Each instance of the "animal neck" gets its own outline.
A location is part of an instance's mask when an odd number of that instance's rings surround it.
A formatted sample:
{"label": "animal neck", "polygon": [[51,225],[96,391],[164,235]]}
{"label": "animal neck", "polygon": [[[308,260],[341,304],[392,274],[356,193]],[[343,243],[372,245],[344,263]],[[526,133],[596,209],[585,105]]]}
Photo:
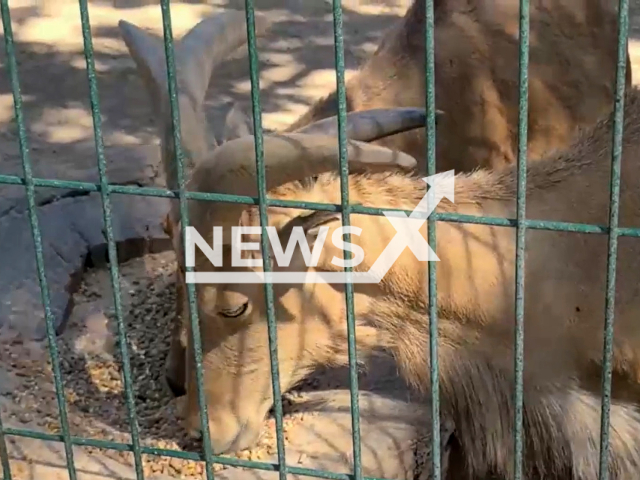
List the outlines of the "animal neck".
{"label": "animal neck", "polygon": [[[439,316],[447,318],[448,338],[456,344],[469,340],[458,336],[453,325],[465,325],[465,333],[474,328],[479,332],[490,324],[492,328],[503,328],[506,339],[511,332],[500,319],[513,317],[515,294],[516,229],[508,227],[436,221],[436,252],[439,259],[436,263],[437,305]],[[606,201],[606,193],[594,192],[594,185],[606,185],[610,166],[609,145],[611,120],[605,119],[580,137],[571,149],[556,153],[548,158],[529,162],[527,169],[527,217],[544,219],[550,208],[570,217],[573,211],[590,202]],[[405,248],[378,286],[380,290],[378,297],[385,297],[396,303],[403,313],[396,316],[386,314],[389,304],[382,308],[376,301],[366,308],[367,323],[372,324],[393,342],[402,342],[408,338],[429,338],[427,261],[417,261],[411,249]],[[437,206],[436,212],[504,218],[516,218],[517,178],[517,165],[491,170],[483,170],[455,176],[454,202],[444,199]],[[414,209],[425,194],[425,185],[420,178],[408,183],[405,178],[391,176],[384,183],[384,189],[369,187],[356,190],[376,193],[376,197],[364,198],[363,205]],[[384,222],[373,231],[382,232],[390,228],[386,219],[377,217],[373,222]],[[427,222],[421,228],[422,237],[427,238]],[[418,312],[415,317],[407,318],[406,311]],[[566,221],[578,221],[571,218],[560,218]]]}

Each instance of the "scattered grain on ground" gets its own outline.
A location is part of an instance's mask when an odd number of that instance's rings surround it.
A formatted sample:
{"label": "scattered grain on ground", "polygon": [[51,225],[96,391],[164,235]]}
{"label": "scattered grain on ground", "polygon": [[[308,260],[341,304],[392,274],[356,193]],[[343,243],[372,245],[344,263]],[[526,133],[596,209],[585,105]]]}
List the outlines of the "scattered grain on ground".
{"label": "scattered grain on ground", "polygon": [[[72,435],[120,442],[131,443],[129,416],[121,367],[122,361],[109,269],[101,268],[88,270],[75,300],[74,312],[58,342],[61,369]],[[171,327],[175,313],[174,254],[167,252],[132,260],[120,266],[123,320],[127,336],[133,387],[132,392],[142,445],[151,447],[184,451],[201,452],[200,442],[187,438],[177,414],[176,401],[169,392],[164,379],[164,362],[169,347]],[[12,419],[24,424],[35,423],[40,429],[49,433],[60,433],[52,368],[44,343],[25,343],[17,336],[11,338],[5,334],[0,346],[0,364],[5,366],[2,376],[3,392],[11,400],[3,413],[3,418]],[[160,473],[176,477],[201,477],[204,463],[175,458],[145,455],[143,459],[145,474]],[[260,442],[254,449],[238,452],[236,457],[247,460],[263,460],[276,453],[275,420],[270,417],[265,424]],[[296,400],[302,394],[294,392],[285,396],[284,436],[286,442],[288,430],[296,423],[304,420],[304,414],[295,411]],[[132,453],[88,447],[88,451],[97,452],[128,464],[134,463]],[[215,464],[216,472],[227,467]]]}

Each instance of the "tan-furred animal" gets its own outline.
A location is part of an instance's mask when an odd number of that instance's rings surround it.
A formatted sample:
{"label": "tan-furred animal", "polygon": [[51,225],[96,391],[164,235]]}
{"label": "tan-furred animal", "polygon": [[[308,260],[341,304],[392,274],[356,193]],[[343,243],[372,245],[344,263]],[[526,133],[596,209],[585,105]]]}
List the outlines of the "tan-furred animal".
{"label": "tan-furred animal", "polygon": [[[492,167],[515,162],[517,147],[518,96],[518,38],[519,0],[436,0],[434,4],[435,26],[435,96],[438,109],[446,113],[438,122],[436,137],[436,170],[470,171],[478,167]],[[617,3],[607,0],[531,0],[530,5],[529,105],[528,151],[529,159],[539,158],[550,150],[567,146],[579,129],[590,125],[612,109],[617,47]],[[346,84],[347,111],[425,106],[425,1],[415,0],[401,19],[382,35],[377,49]],[[176,44],[176,64],[184,72],[177,77],[180,84],[183,144],[193,160],[207,153],[207,135],[213,140],[215,136],[204,130],[204,99],[211,74],[217,64],[246,42],[246,27],[243,12],[230,12],[199,23]],[[147,84],[156,113],[162,123],[163,153],[168,178],[173,175],[173,140],[170,132],[171,118],[168,112],[166,73],[162,40],[122,20],[120,27],[127,46]],[[423,128],[386,137],[375,143],[408,153],[418,160],[418,171],[425,172],[426,141]],[[304,115],[283,131],[294,132],[337,114],[336,91],[317,101]],[[226,123],[234,125],[227,139],[251,133],[254,127],[233,109]],[[271,19],[256,12],[256,36],[263,36],[271,26]],[[627,52],[626,86],[632,83],[630,58]]]}
{"label": "tan-furred animal", "polygon": [[[183,151],[185,155],[185,177],[188,178],[196,163],[218,146],[213,132],[209,132],[204,107],[204,102],[211,75],[217,65],[246,43],[246,22],[244,13],[232,11],[205,18],[174,43],[174,57],[178,89],[179,121]],[[179,185],[174,157],[176,153],[172,125],[171,108],[168,91],[166,61],[163,40],[158,36],[121,19],[119,26],[123,39],[140,73],[159,124],[162,160],[167,186],[174,191]],[[386,108],[348,113],[346,121],[347,138],[368,142],[422,126],[426,119],[424,109],[407,107],[403,109],[390,109]],[[235,105],[220,123],[224,125],[223,141],[250,134],[253,130],[248,117]],[[335,117],[315,121],[297,129],[296,133],[318,133],[328,135],[337,135],[338,123]],[[182,393],[184,363],[169,362],[169,387],[178,395]],[[179,213],[178,203],[174,202],[169,213],[163,222],[163,227],[168,236],[173,237]],[[178,358],[185,353],[180,340],[180,323],[176,321],[171,349],[170,358]],[[256,12],[255,17],[256,36],[262,36],[271,25],[271,19]],[[185,293],[177,281],[177,312],[180,316]]]}
{"label": "tan-furred animal", "polygon": [[[438,171],[470,171],[478,167],[493,167],[515,162],[517,155],[519,23],[519,0],[434,0],[435,84],[435,103],[446,115],[439,119],[436,135],[436,167]],[[528,159],[539,158],[552,149],[566,147],[573,139],[577,128],[590,126],[612,109],[617,51],[617,2],[608,0],[531,0],[530,5],[529,107]],[[414,0],[404,17],[383,35],[375,52],[346,84],[347,110],[352,111],[389,107],[424,107],[426,98],[425,65],[425,0]],[[375,143],[408,153],[418,159],[420,172],[425,172],[426,137],[423,129],[384,138]],[[285,131],[294,131],[319,119],[337,114],[336,91],[318,101]],[[627,53],[626,85],[632,85],[630,57]]]}
{"label": "tan-furred animal", "polygon": [[[453,270],[460,257],[442,255],[443,233],[439,233],[441,333],[446,342],[441,347],[445,416],[454,416],[463,463],[458,466],[468,473],[482,475],[491,471],[508,475],[511,463],[510,403],[513,235],[498,228],[441,224],[447,250],[460,253],[460,243],[467,262],[466,269]],[[528,470],[545,478],[597,478],[599,404],[597,371],[601,342],[595,342],[588,334],[601,331],[602,324],[579,322],[593,312],[596,319],[604,280],[603,249],[580,256],[574,245],[554,252],[561,261],[552,261],[553,270],[541,271],[532,267],[530,258],[544,257],[545,245],[528,254],[527,298],[531,299],[531,279],[548,273],[552,281],[540,282],[527,307],[526,438],[528,438]],[[205,357],[207,399],[210,406],[211,434],[217,452],[250,446],[271,403],[262,285],[223,285],[199,290]],[[404,375],[419,388],[429,384],[423,374],[426,337],[424,286],[418,282],[414,290],[405,288],[424,271],[407,252],[379,286],[357,286],[356,305],[361,354],[377,346],[395,353]],[[343,299],[338,285],[276,286],[279,324],[280,360],[284,390],[289,388],[317,364],[338,364],[346,362]],[[585,215],[585,210],[605,224],[606,213],[597,215],[588,206],[594,202],[603,209],[606,194],[593,195],[594,184],[604,192],[607,180],[601,177],[605,155],[594,160],[596,149],[580,147],[592,153],[586,166],[592,165],[590,176],[581,183],[574,176],[583,169],[560,155],[558,166],[535,167],[531,189],[537,193],[538,207],[527,211]],[[467,186],[466,202],[462,202],[461,212],[513,212],[513,170],[502,168],[497,173],[458,177]],[[420,198],[410,192],[423,192],[424,184],[381,174],[351,178],[366,205],[412,208]],[[629,478],[638,468],[635,411],[621,403],[613,404],[613,478]],[[316,184],[284,185],[270,193],[281,198],[321,198],[320,201],[339,201],[339,183],[325,175]],[[634,385],[633,334],[616,344],[616,381]],[[546,212],[543,207],[544,195],[559,196],[552,184],[560,177],[564,184],[572,183],[579,199],[569,198],[570,207]],[[249,172],[256,161],[252,158],[253,139],[243,139],[226,145],[212,155],[217,161],[227,155],[246,160]],[[559,286],[580,299],[563,324],[554,313],[553,296],[563,291]],[[188,424],[197,428],[197,404],[194,396],[192,370],[189,376]],[[546,309],[542,318],[554,318],[551,330],[531,329],[531,319]],[[293,212],[272,211],[272,224],[282,226]],[[169,364],[184,366],[184,349],[173,349]],[[571,291],[576,276],[582,287],[594,289],[585,300],[580,291]],[[370,248],[384,241],[378,232],[373,239],[361,238],[370,255]],[[385,219],[369,220],[362,224],[392,230]],[[469,259],[468,250],[489,250],[493,256]],[[460,299],[445,285],[464,282]],[[529,237],[555,235],[566,243],[568,234],[529,232]],[[300,157],[312,161],[318,149],[303,148]],[[560,267],[578,257],[582,262],[564,274]],[[307,166],[301,178],[332,169],[328,164],[314,172]],[[234,215],[229,205],[209,211]],[[320,266],[334,268],[326,251]],[[316,215],[309,218],[312,227],[315,221],[337,220]],[[606,153],[606,134],[595,134]],[[624,265],[629,279],[635,258]],[[581,374],[568,386],[566,382],[573,371]],[[623,312],[635,306],[624,297]],[[208,181],[195,179],[189,190]],[[251,215],[237,215],[254,225]],[[482,245],[482,240],[490,237],[494,245]],[[586,334],[586,339],[577,331],[576,322]],[[552,350],[536,351],[536,344]],[[460,183],[455,194],[460,205]],[[507,297],[483,295],[501,292]],[[353,216],[361,222],[368,216]]]}
{"label": "tan-furred animal", "polygon": [[[537,230],[526,233],[525,293],[524,424],[526,478],[597,480],[600,422],[600,371],[603,349],[607,247],[607,235]],[[454,421],[457,461],[450,460],[449,478],[512,478],[513,428],[513,355],[515,292],[515,228],[438,221],[437,228],[440,387],[442,415]],[[264,292],[262,284],[230,284],[197,284],[198,311],[204,352],[205,387],[211,436],[216,453],[251,447],[272,401]],[[356,339],[361,360],[380,347],[393,354],[402,375],[417,389],[428,395],[429,384],[426,264],[406,248],[379,284],[355,284]],[[572,147],[528,166],[527,218],[608,225],[612,121],[607,117],[581,136]],[[610,479],[635,479],[640,471],[640,414],[637,409],[640,373],[640,294],[640,239],[620,236],[618,247],[610,443]],[[281,389],[287,391],[317,366],[347,363],[347,336],[343,284],[274,284]],[[268,188],[271,198],[340,203],[340,181],[332,169],[337,153],[334,140],[323,136],[277,135],[264,137]],[[442,199],[436,211],[514,218],[516,209],[516,169],[514,165],[455,176],[454,202]],[[227,142],[195,168],[189,190],[255,196],[255,161],[252,136]],[[284,249],[294,226],[302,226],[312,250],[323,226],[329,227],[316,268],[306,267],[298,248],[288,267],[274,265],[274,270],[334,272],[342,269],[331,261],[342,254],[329,239],[341,224],[339,214],[269,207],[269,223],[277,228]],[[192,202],[189,222],[211,244],[213,226],[223,227],[222,267],[212,266],[199,249],[195,249],[195,271],[261,271],[261,267],[231,266],[231,227],[258,225],[255,207]],[[640,141],[640,91],[633,89],[626,97],[619,226],[640,228]],[[423,180],[393,172],[350,175],[350,202],[372,207],[414,209],[425,195]],[[351,214],[351,224],[362,231],[351,240],[365,255],[357,270],[366,272],[397,232],[385,217]],[[191,431],[200,428],[190,334],[187,338],[187,379],[186,422]],[[357,153],[362,148],[353,143],[350,158],[366,160]],[[384,149],[372,152],[372,162],[385,157]],[[250,255],[261,266],[259,251]],[[388,159],[399,153],[387,150]],[[304,181],[318,175],[317,182]]]}
{"label": "tan-furred animal", "polygon": [[[470,171],[478,167],[490,167],[514,162],[517,142],[519,0],[436,0],[434,4],[435,22],[435,91],[437,107],[447,114],[437,121],[436,170]],[[533,0],[530,7],[529,123],[528,159],[538,158],[547,150],[566,146],[578,128],[590,125],[611,109],[617,38],[617,18],[614,3],[603,0],[563,0],[549,5],[547,0]],[[399,22],[382,35],[377,50],[346,85],[347,110],[351,112],[402,107],[423,107],[425,103],[425,1],[415,0]],[[204,110],[205,96],[214,67],[247,42],[243,12],[229,12],[219,16],[207,18],[190,30],[175,46],[182,140],[187,159],[187,171],[215,145],[214,135],[207,131]],[[169,103],[163,43],[160,37],[147,33],[127,22],[121,20],[120,27],[125,42],[143,77],[160,124],[163,161],[169,187],[175,190],[177,182],[174,161],[175,152]],[[417,130],[411,125],[402,125],[397,135],[381,135],[376,143],[408,153],[418,160],[418,170],[424,172],[426,148],[424,130]],[[285,131],[292,132],[314,129],[318,121],[335,115],[337,106],[335,92],[318,101]],[[229,139],[253,132],[253,125],[234,107],[226,120],[225,138]],[[256,13],[256,36],[263,36],[272,25],[269,17]],[[175,230],[168,216],[163,224],[168,235]],[[631,84],[630,60],[627,53],[627,87]],[[173,218],[178,218],[177,205],[174,201]],[[319,129],[328,134],[327,124]],[[366,140],[351,133],[350,138]],[[367,123],[376,124],[375,117]]]}
{"label": "tan-furred animal", "polygon": [[[519,2],[515,0],[436,0],[435,5],[435,93],[437,106],[447,114],[438,120],[436,146],[436,170],[470,171],[477,167],[490,167],[514,162],[517,139],[518,85],[518,24]],[[614,3],[602,0],[563,0],[550,5],[544,0],[533,0],[530,7],[529,134],[528,151],[529,159],[539,158],[547,150],[566,146],[578,128],[589,125],[611,108],[617,37],[617,21]],[[377,50],[346,85],[347,110],[353,112],[379,108],[418,107],[425,105],[425,20],[424,1],[417,0],[410,7],[403,18],[382,36]],[[203,106],[209,80],[217,64],[247,41],[243,12],[230,12],[222,16],[205,19],[188,32],[175,46],[182,140],[187,159],[187,171],[215,145],[214,135],[208,132]],[[163,42],[159,37],[146,33],[125,21],[119,24],[126,44],[144,79],[160,124],[163,160],[169,188],[176,189],[177,181],[173,159],[175,153],[167,89]],[[418,171],[425,171],[425,131],[416,129],[378,139],[377,143],[410,154],[418,160]],[[318,101],[285,131],[293,132],[311,128],[320,120],[335,115],[337,106],[335,92]],[[226,120],[225,138],[229,139],[254,132],[252,124],[234,107]],[[268,17],[256,13],[256,36],[263,36],[272,24]],[[176,222],[167,217],[164,223],[165,231],[171,236]],[[630,59],[627,53],[626,85],[631,85]],[[177,218],[177,202],[173,202],[172,215]]]}
{"label": "tan-furred animal", "polygon": [[[436,0],[435,5],[436,104],[447,114],[437,120],[437,170],[469,171],[479,166],[493,166],[512,162],[515,157],[517,121],[518,0],[485,0],[481,2],[465,2],[461,0]],[[529,158],[537,158],[547,149],[566,146],[575,129],[592,123],[611,107],[615,60],[616,18],[614,3],[601,0],[565,0],[549,5],[542,0],[533,0],[530,11],[531,19],[529,85]],[[179,89],[180,125],[188,175],[197,159],[203,158],[215,145],[214,135],[208,131],[204,107],[205,96],[214,67],[247,42],[243,12],[229,12],[222,15],[206,18],[175,43],[175,57]],[[404,17],[382,36],[378,49],[347,84],[347,108],[350,112],[425,105],[424,60],[424,1],[415,1]],[[125,21],[120,21],[121,33],[150,94],[160,128],[164,167],[169,188],[178,188],[173,159],[175,154],[162,38],[144,31]],[[327,125],[318,126],[318,120],[333,116],[336,108],[335,93],[320,100],[286,130],[331,133]],[[419,171],[424,171],[424,133],[414,130],[378,139],[377,143],[408,153],[418,160]],[[252,123],[235,107],[224,122],[226,140],[253,133]],[[269,18],[256,12],[256,36],[263,36],[272,24]],[[417,118],[406,115],[400,126],[399,131],[413,128]],[[163,224],[169,236],[176,230],[168,216]],[[375,115],[359,120],[374,128],[378,120]],[[626,84],[631,85],[630,61],[627,54]],[[173,202],[172,215],[177,218],[177,202]],[[351,130],[348,137],[358,139]]]}

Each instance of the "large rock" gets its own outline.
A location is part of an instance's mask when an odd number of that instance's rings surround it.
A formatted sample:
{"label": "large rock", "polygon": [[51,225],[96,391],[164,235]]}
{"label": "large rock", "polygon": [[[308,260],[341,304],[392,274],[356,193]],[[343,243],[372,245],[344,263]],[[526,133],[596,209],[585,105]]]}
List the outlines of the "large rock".
{"label": "large rock", "polygon": [[[88,260],[95,264],[107,262],[107,249],[100,193],[77,193],[61,189],[36,189],[37,214],[42,238],[44,264],[55,326],[58,331],[72,309],[72,295],[77,287]],[[24,188],[17,186],[4,186],[0,187],[0,327],[9,326],[29,338],[42,339],[46,333],[41,291],[36,266],[34,244],[29,221]],[[145,253],[169,249],[170,244],[160,225],[162,217],[168,210],[170,199],[113,194],[111,198],[113,227],[120,262]],[[129,147],[110,151],[109,180],[113,183],[145,186],[153,183],[151,172],[155,170],[159,157],[157,148],[142,150]],[[88,166],[86,170],[75,170],[73,179],[95,182],[92,173],[96,171]],[[59,170],[53,178],[61,178]],[[5,168],[9,162],[2,162]]]}

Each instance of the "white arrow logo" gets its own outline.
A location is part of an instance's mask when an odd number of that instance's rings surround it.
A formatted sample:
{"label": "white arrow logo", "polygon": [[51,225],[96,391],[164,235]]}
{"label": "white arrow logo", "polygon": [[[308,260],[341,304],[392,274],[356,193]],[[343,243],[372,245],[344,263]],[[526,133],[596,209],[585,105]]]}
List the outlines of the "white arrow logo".
{"label": "white arrow logo", "polygon": [[395,228],[397,233],[367,273],[380,281],[407,246],[419,261],[440,261],[437,256],[420,232],[420,229],[428,217],[436,208],[439,203],[444,197],[454,203],[454,170],[452,170],[421,179],[430,186],[426,194],[408,217],[404,212],[387,211],[383,213]]}
{"label": "white arrow logo", "polygon": [[[439,259],[420,232],[421,227],[443,198],[445,198],[454,203],[454,170],[422,178],[429,187],[425,195],[408,217],[404,212],[384,211],[383,213],[396,230],[396,234],[367,272],[330,272],[313,270],[269,272],[259,271],[233,271],[187,272],[185,280],[189,283],[344,283],[348,281],[355,283],[379,283],[402,253],[408,247],[419,261],[439,261]],[[221,232],[216,236],[216,230],[223,227],[214,227],[214,248],[210,248],[202,237],[194,230],[185,242],[193,251],[196,243],[214,266],[221,264],[220,241]],[[193,262],[194,254],[187,253],[187,261]],[[270,238],[277,238],[277,233],[274,231]],[[290,253],[282,254],[290,257],[293,249]],[[298,241],[303,244],[302,237]],[[192,236],[194,241],[188,241]],[[276,227],[268,226],[267,229]],[[259,233],[259,227],[255,233]],[[257,248],[257,242],[253,247]],[[245,244],[246,248],[251,244]]]}

